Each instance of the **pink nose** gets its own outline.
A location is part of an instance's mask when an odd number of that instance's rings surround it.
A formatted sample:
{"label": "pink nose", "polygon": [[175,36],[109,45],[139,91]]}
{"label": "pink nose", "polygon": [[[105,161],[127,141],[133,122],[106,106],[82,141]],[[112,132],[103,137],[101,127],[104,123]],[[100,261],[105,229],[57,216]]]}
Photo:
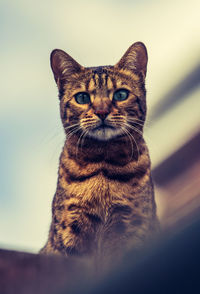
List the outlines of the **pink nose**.
{"label": "pink nose", "polygon": [[103,120],[105,120],[106,117],[109,113],[110,112],[106,109],[97,109],[96,111],[95,109],[95,114],[101,118]]}

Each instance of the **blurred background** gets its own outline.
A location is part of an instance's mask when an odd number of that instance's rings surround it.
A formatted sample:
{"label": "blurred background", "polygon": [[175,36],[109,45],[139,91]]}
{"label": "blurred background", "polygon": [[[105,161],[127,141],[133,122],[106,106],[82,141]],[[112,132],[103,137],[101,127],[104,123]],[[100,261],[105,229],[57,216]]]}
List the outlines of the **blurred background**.
{"label": "blurred background", "polygon": [[78,0],[74,1],[60,0],[54,1],[0,0],[0,65],[1,82],[0,87],[0,247],[5,248],[36,252],[43,246],[47,238],[51,214],[51,203],[56,188],[58,160],[64,140],[64,136],[59,115],[59,102],[57,96],[57,90],[49,64],[49,54],[55,48],[63,49],[84,66],[91,66],[115,64],[131,44],[137,41],[144,42],[148,50],[149,58],[146,84],[147,90],[148,115],[145,131],[145,137],[150,150],[160,219],[164,228],[170,228],[183,221],[185,217],[200,210],[200,57],[200,22],[199,18],[200,2],[196,0],[185,1],[177,0],[164,1],[160,0]]}

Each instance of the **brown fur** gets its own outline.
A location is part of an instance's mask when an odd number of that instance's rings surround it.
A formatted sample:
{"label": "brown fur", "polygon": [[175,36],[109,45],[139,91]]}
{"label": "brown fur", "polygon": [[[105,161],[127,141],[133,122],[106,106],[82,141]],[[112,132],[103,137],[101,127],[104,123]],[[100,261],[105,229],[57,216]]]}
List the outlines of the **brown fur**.
{"label": "brown fur", "polygon": [[[60,158],[57,187],[52,206],[52,222],[47,243],[40,253],[59,253],[67,256],[72,255],[94,255],[102,260],[114,259],[131,248],[138,248],[147,241],[153,232],[157,231],[158,225],[150,167],[150,162],[148,150],[142,135],[146,112],[146,102],[145,81],[147,58],[146,46],[139,42],[132,45],[118,63],[114,66],[106,66],[90,68],[85,68],[81,66],[66,53],[57,49],[52,52],[51,59],[51,64],[59,91],[61,119],[66,133],[66,140]],[[88,131],[96,127],[98,117],[108,116],[114,129],[120,129],[122,133],[103,140],[88,135]],[[73,96],[78,92],[85,92],[89,94],[91,100],[90,104],[78,104]],[[123,101],[113,101],[113,93],[120,88],[129,90],[129,97]]]}

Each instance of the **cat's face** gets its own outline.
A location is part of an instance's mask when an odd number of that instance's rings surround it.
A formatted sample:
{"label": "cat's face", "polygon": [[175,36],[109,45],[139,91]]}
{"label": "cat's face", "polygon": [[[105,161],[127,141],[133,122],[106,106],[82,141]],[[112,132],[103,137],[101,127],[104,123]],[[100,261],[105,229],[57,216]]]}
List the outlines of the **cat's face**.
{"label": "cat's face", "polygon": [[57,84],[59,89],[60,97],[61,117],[65,131],[68,136],[75,134],[81,137],[89,137],[101,141],[106,141],[121,136],[130,136],[141,133],[145,118],[146,110],[145,92],[144,81],[146,72],[147,56],[146,49],[142,43],[134,43],[128,50],[119,62],[114,66],[106,66],[90,68],[85,68],[81,66],[67,54],[60,50],[53,50],[51,57],[51,64]]}

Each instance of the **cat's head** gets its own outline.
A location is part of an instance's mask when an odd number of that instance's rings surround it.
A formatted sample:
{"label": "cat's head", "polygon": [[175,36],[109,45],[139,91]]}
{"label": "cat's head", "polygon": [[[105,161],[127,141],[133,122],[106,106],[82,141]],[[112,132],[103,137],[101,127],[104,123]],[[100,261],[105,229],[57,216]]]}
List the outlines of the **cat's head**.
{"label": "cat's head", "polygon": [[145,83],[147,60],[147,52],[143,43],[137,42],[132,45],[126,52],[117,64],[113,66],[105,66],[85,68],[78,63],[64,51],[56,49],[51,53],[51,65],[59,91],[61,117],[66,134],[69,135],[85,136],[101,141],[106,141],[121,136],[141,135],[146,114]]}

